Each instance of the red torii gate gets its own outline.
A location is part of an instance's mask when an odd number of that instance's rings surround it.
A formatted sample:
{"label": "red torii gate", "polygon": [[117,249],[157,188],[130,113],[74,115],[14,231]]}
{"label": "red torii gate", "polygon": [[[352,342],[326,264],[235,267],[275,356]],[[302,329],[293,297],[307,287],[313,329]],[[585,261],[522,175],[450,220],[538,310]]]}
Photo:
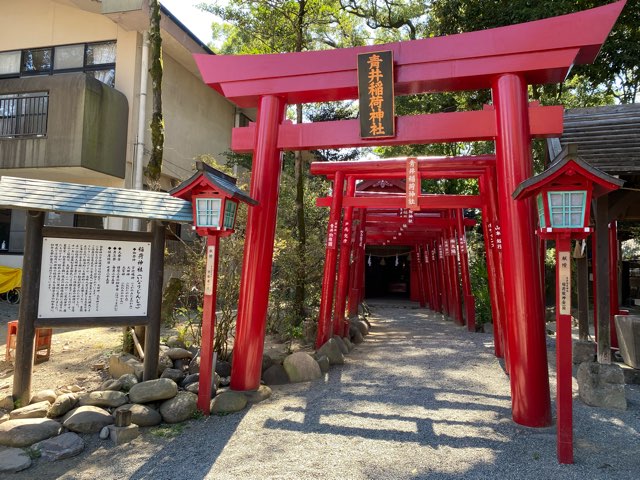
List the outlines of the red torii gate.
{"label": "red torii gate", "polygon": [[444,37],[356,48],[286,54],[243,56],[194,55],[204,81],[240,107],[259,107],[256,125],[233,130],[232,150],[253,152],[253,168],[250,195],[260,203],[249,212],[240,292],[231,386],[237,390],[250,390],[259,387],[268,299],[282,151],[371,145],[371,141],[361,140],[356,120],[294,125],[283,122],[286,104],[357,99],[357,54],[383,49],[393,50],[396,71],[395,92],[400,95],[425,92],[492,88],[495,108],[476,112],[458,112],[397,118],[397,134],[393,138],[375,140],[378,145],[484,140],[495,140],[497,185],[502,230],[504,274],[511,281],[505,287],[505,312],[512,328],[507,329],[510,358],[513,417],[516,422],[529,426],[548,426],[551,421],[541,282],[537,281],[539,274],[534,212],[530,201],[514,202],[510,196],[519,183],[532,175],[531,136],[559,135],[562,130],[562,107],[528,107],[527,84],[557,83],[563,81],[572,65],[592,63],[626,2],[622,1],[573,14],[517,25]]}

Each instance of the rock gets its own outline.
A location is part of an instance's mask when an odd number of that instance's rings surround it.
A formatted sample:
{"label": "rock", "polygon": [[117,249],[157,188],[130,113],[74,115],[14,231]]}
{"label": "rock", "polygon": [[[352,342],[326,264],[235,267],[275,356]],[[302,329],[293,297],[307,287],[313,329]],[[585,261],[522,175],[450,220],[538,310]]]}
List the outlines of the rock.
{"label": "rock", "polygon": [[246,391],[242,392],[245,396],[249,404],[256,404],[261,402],[271,397],[273,391],[268,386],[264,385],[260,385],[257,390],[250,391]]}
{"label": "rock", "polygon": [[[173,368],[173,361],[164,353],[160,353],[158,363],[158,372],[159,376],[165,369],[169,368]],[[138,380],[140,381],[143,379],[139,378]]]}
{"label": "rock", "polygon": [[63,426],[69,430],[79,433],[98,433],[104,427],[114,422],[113,416],[103,409],[95,406],[81,406],[69,412],[63,419]]}
{"label": "rock", "polygon": [[573,342],[573,364],[578,365],[585,362],[592,362],[595,360],[596,352],[596,343],[592,341],[583,341],[577,340]]}
{"label": "rock", "polygon": [[290,382],[294,383],[310,381],[320,378],[322,375],[319,365],[310,355],[304,352],[296,352],[286,357],[283,363],[283,366],[289,378]]}
{"label": "rock", "polygon": [[13,473],[21,471],[31,466],[32,461],[28,454],[23,450],[19,448],[8,448],[0,450],[0,473]]}
{"label": "rock", "polygon": [[190,384],[198,382],[199,378],[199,373],[194,373],[196,374],[190,374],[188,375],[182,380],[181,385],[183,388],[189,385]]}
{"label": "rock", "polygon": [[347,347],[350,353],[352,351],[355,346],[350,340],[348,337],[344,337],[343,340],[344,343]]}
{"label": "rock", "polygon": [[131,387],[139,382],[138,378],[135,375],[131,374],[124,374],[118,380],[122,383],[122,387],[121,390],[127,392],[131,389]]}
{"label": "rock", "polygon": [[227,377],[221,377],[220,380],[220,386],[222,387],[226,387],[230,385],[230,383],[231,377],[229,376]]}
{"label": "rock", "polygon": [[220,415],[237,412],[245,408],[248,402],[246,397],[243,393],[231,391],[225,391],[216,396],[210,403],[210,413]]}
{"label": "rock", "polygon": [[46,418],[51,405],[49,401],[45,400],[37,403],[34,403],[22,408],[16,409],[10,412],[10,419],[42,418]]}
{"label": "rock", "polygon": [[5,414],[0,417],[0,423],[3,423],[11,419],[9,414]]}
{"label": "rock", "polygon": [[283,385],[289,383],[289,378],[283,366],[278,364],[275,364],[268,369],[263,373],[262,378],[265,384],[270,385]]}
{"label": "rock", "polygon": [[349,350],[344,341],[342,337],[335,335],[331,338],[333,338],[338,346],[343,355],[349,354]]}
{"label": "rock", "polygon": [[29,404],[33,404],[45,401],[47,401],[51,404],[56,400],[57,396],[54,390],[49,389],[40,391],[33,395]]}
{"label": "rock", "polygon": [[263,373],[270,367],[274,364],[274,363],[273,359],[269,356],[270,355],[264,354],[262,360],[261,374],[262,373]]}
{"label": "rock", "polygon": [[482,329],[483,333],[492,334],[493,334],[494,328],[493,330],[493,325],[491,322],[487,322],[482,325]]}
{"label": "rock", "polygon": [[[187,391],[193,393],[197,395],[199,392],[199,382],[193,382],[184,387],[185,391]],[[212,391],[212,396],[214,396],[216,391]]]}
{"label": "rock", "polygon": [[103,440],[107,439],[109,436],[109,430],[108,426],[106,426],[101,429],[99,434],[99,438]]}
{"label": "rock", "polygon": [[364,340],[364,338],[357,326],[356,326],[352,324],[349,328],[349,333],[351,342],[356,345],[362,343]]}
{"label": "rock", "polygon": [[177,385],[175,382],[167,378],[160,378],[139,383],[133,386],[129,392],[129,398],[132,403],[145,403],[172,398],[176,395],[178,390]]}
{"label": "rock", "polygon": [[371,324],[366,315],[358,315],[357,319],[365,323],[369,329],[371,328]]}
{"label": "rock", "polygon": [[91,369],[94,371],[100,371],[105,369],[106,368],[106,364],[103,362],[99,362],[91,365]]}
{"label": "rock", "polygon": [[335,338],[331,338],[315,352],[319,355],[326,355],[328,358],[331,365],[340,365],[344,364],[344,356]]}
{"label": "rock", "polygon": [[165,353],[171,360],[186,359],[186,358],[190,359],[193,358],[193,353],[185,348],[179,348],[176,347],[168,349]]}
{"label": "rock", "polygon": [[8,412],[12,411],[14,408],[14,403],[13,396],[10,394],[6,394],[8,395],[0,396],[0,409],[1,409]]}
{"label": "rock", "polygon": [[78,400],[76,395],[72,393],[67,393],[57,397],[55,401],[51,406],[48,412],[47,416],[50,418],[54,418],[62,416],[67,413],[76,406]]}
{"label": "rock", "polygon": [[180,384],[180,382],[184,379],[185,375],[182,370],[173,368],[169,368],[164,370],[161,376],[161,378],[167,378],[177,383],[175,384]]}
{"label": "rock", "polygon": [[72,393],[76,393],[84,391],[84,388],[74,384],[67,387],[70,391]]}
{"label": "rock", "polygon": [[177,423],[182,422],[192,417],[196,411],[197,407],[197,395],[190,392],[179,392],[176,396],[162,403],[159,410],[164,422],[169,423]]}
{"label": "rock", "polygon": [[615,315],[615,325],[619,346],[620,353],[625,364],[636,369],[640,369],[640,317],[636,315]]}
{"label": "rock", "polygon": [[330,368],[330,362],[329,358],[325,355],[320,354],[320,355],[316,354],[314,357],[320,367],[322,373],[324,374],[328,372]]}
{"label": "rock", "polygon": [[112,378],[119,378],[123,375],[128,374],[134,374],[138,380],[141,380],[144,368],[142,363],[134,356],[129,354],[121,354],[119,355],[111,355],[109,359],[109,371]]}
{"label": "rock", "polygon": [[231,375],[231,363],[226,361],[218,361],[217,363],[216,361],[216,366],[215,370],[217,374],[221,376],[219,377],[227,377]]}
{"label": "rock", "polygon": [[119,391],[96,391],[84,394],[79,397],[79,406],[94,406],[106,408],[112,408],[120,406],[128,402],[127,394]]}
{"label": "rock", "polygon": [[190,361],[188,370],[189,374],[195,374],[199,373],[200,369],[200,364],[201,356],[197,355]]}
{"label": "rock", "polygon": [[85,444],[81,437],[72,432],[67,432],[55,437],[40,442],[34,445],[33,448],[40,452],[41,458],[48,461],[56,461],[76,456],[84,450]]}
{"label": "rock", "polygon": [[177,336],[170,336],[166,342],[166,345],[171,348],[176,348],[187,349],[186,345],[183,340],[182,340]]}
{"label": "rock", "polygon": [[98,388],[99,391],[118,391],[122,390],[123,386],[123,382],[118,379],[109,379],[111,380],[107,380],[101,384]]}
{"label": "rock", "polygon": [[45,439],[58,435],[62,429],[60,423],[50,419],[38,418],[36,419],[22,419],[10,420],[0,424],[0,445],[12,447],[26,447]]}
{"label": "rock", "polygon": [[364,338],[369,332],[369,324],[366,322],[362,320],[358,319],[351,321],[350,325],[356,326]]}
{"label": "rock", "polygon": [[625,395],[624,375],[619,366],[614,364],[600,364],[596,362],[586,362],[579,365],[577,372],[577,378],[579,390],[579,397],[585,404],[593,406],[626,410],[627,406]]}
{"label": "rock", "polygon": [[117,408],[114,413],[122,409],[127,409],[131,411],[131,422],[141,427],[146,427],[158,425],[162,422],[162,416],[158,411],[146,405],[134,404],[126,404]]}
{"label": "rock", "polygon": [[176,369],[180,370],[181,372],[188,371],[190,365],[192,361],[191,359],[187,358],[185,359],[178,359],[173,361],[173,368]]}
{"label": "rock", "polygon": [[44,400],[36,403],[33,403],[25,407],[19,408],[14,410],[10,412],[10,419],[40,418],[46,418],[51,405],[48,400]]}

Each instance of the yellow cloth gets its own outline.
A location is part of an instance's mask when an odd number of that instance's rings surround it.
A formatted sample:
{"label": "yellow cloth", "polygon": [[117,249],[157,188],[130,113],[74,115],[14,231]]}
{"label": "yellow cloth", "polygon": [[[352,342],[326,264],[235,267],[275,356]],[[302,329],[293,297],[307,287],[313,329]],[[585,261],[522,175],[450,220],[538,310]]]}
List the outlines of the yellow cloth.
{"label": "yellow cloth", "polygon": [[2,266],[0,266],[0,293],[4,293],[17,288],[21,288],[22,274],[22,269],[18,268],[13,268]]}

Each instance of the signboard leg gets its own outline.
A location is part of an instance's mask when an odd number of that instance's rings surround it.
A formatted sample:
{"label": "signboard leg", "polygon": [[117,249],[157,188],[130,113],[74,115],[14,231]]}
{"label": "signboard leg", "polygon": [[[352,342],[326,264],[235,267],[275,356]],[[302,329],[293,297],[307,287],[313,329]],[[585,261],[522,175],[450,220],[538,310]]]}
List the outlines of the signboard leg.
{"label": "signboard leg", "polygon": [[27,211],[27,217],[25,247],[25,253],[23,262],[22,295],[23,300],[20,304],[18,329],[16,341],[15,366],[13,389],[13,396],[20,406],[28,406],[31,395],[31,380],[33,367],[35,334],[35,322],[37,315],[37,295],[42,254],[42,230],[44,223],[44,212]]}

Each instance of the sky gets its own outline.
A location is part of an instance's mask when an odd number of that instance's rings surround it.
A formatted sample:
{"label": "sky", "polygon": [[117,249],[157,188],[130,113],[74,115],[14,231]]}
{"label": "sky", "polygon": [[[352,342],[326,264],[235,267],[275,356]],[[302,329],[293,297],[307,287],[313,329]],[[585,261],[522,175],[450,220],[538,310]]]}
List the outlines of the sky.
{"label": "sky", "polygon": [[[208,45],[212,41],[211,34],[211,23],[218,18],[209,13],[199,10],[194,6],[203,3],[214,3],[206,0],[160,0],[161,3],[204,43]],[[218,2],[222,4],[227,2]]]}

